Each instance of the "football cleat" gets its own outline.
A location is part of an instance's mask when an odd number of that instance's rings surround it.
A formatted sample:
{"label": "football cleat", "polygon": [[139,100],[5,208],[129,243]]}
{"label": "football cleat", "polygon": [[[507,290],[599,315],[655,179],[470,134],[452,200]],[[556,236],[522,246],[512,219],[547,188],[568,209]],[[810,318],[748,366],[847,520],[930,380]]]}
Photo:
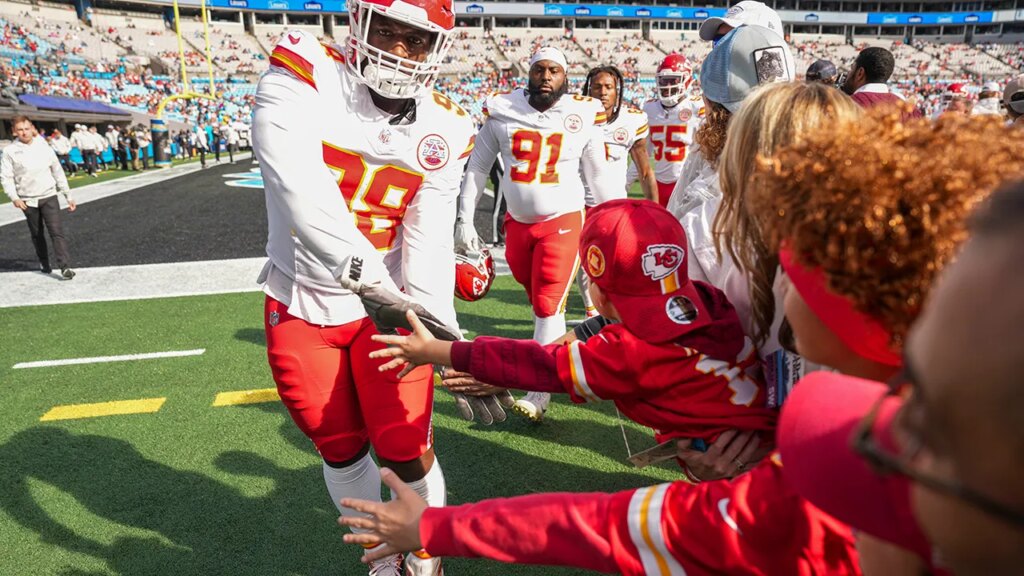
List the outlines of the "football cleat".
{"label": "football cleat", "polygon": [[476,301],[486,296],[494,280],[495,274],[494,259],[488,250],[484,249],[479,252],[466,255],[456,253],[455,284],[455,296],[462,300],[470,302]]}
{"label": "football cleat", "polygon": [[406,558],[405,571],[405,576],[443,576],[444,573],[442,565],[441,559],[431,557],[422,551],[409,553]]}
{"label": "football cleat", "polygon": [[673,53],[667,56],[659,66],[656,73],[656,78],[659,100],[667,108],[673,107],[683,100],[693,80],[693,71],[683,54]]}
{"label": "football cleat", "polygon": [[404,576],[403,567],[403,560],[401,554],[396,554],[371,563],[368,576]]}
{"label": "football cleat", "polygon": [[529,392],[522,398],[517,400],[513,408],[514,412],[534,422],[541,422],[549,404],[551,396],[549,393],[537,392]]}

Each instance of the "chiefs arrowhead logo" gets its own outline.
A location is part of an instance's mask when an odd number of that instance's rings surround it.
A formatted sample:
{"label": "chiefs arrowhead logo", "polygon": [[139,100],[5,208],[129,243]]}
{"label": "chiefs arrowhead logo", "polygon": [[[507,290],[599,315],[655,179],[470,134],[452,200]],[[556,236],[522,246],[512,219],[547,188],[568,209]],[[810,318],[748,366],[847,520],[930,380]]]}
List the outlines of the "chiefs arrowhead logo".
{"label": "chiefs arrowhead logo", "polygon": [[592,278],[598,278],[604,274],[606,266],[605,258],[601,250],[595,245],[591,245],[587,250],[585,258],[585,264],[587,268],[587,271]]}
{"label": "chiefs arrowhead logo", "polygon": [[683,249],[676,245],[650,245],[642,258],[643,273],[655,281],[659,281],[671,275],[682,265],[684,258],[684,253]]}
{"label": "chiefs arrowhead logo", "polygon": [[419,143],[417,153],[418,160],[421,166],[426,170],[437,170],[444,167],[448,162],[450,155],[449,144],[439,135],[435,134],[431,134],[424,137]]}

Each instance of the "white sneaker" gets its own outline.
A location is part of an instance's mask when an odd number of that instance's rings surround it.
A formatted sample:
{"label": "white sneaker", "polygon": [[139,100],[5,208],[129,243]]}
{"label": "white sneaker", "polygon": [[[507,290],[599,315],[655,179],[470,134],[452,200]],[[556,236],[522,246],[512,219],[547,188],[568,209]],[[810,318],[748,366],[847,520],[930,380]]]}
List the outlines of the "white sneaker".
{"label": "white sneaker", "polygon": [[394,555],[371,563],[368,576],[403,576],[403,570],[402,557],[399,553]]}
{"label": "white sneaker", "polygon": [[513,408],[514,412],[529,419],[534,422],[541,422],[550,402],[551,395],[549,393],[537,392],[529,392],[522,398],[517,400]]}
{"label": "white sneaker", "polygon": [[442,576],[444,574],[440,558],[422,558],[413,553],[406,556],[405,573],[406,576]]}

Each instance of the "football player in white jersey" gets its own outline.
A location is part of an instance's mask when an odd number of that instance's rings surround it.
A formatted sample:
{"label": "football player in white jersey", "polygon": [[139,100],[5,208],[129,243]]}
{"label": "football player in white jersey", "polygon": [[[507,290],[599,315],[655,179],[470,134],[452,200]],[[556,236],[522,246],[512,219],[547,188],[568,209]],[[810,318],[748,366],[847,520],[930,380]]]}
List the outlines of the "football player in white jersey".
{"label": "football player in white jersey", "polygon": [[[494,95],[486,100],[484,111],[487,118],[478,135],[463,185],[456,228],[456,250],[478,251],[480,244],[473,222],[477,201],[495,158],[500,154],[506,168],[501,184],[508,208],[506,219],[506,259],[515,279],[524,286],[533,310],[535,323],[534,338],[545,345],[559,338],[566,332],[564,307],[579,262],[578,245],[583,221],[584,189],[580,171],[598,201],[622,195],[622,187],[611,189],[604,174],[606,162],[601,127],[608,119],[601,103],[589,97],[567,94],[566,70],[568,66],[564,55],[557,48],[545,47],[537,51],[531,59],[528,88]],[[531,393],[516,404],[516,411],[534,420],[540,420],[549,400],[549,394]]]}
{"label": "football player in white jersey", "polygon": [[[624,78],[616,66],[599,66],[590,70],[583,86],[582,93],[599,101],[603,106],[608,119],[602,130],[605,158],[608,163],[606,171],[607,182],[612,191],[621,192],[615,198],[626,198],[628,191],[627,175],[631,160],[641,184],[643,194],[646,199],[657,201],[658,189],[653,168],[648,153],[648,121],[646,113],[631,106],[623,104]],[[598,314],[589,293],[589,277],[581,270],[576,275],[588,319]],[[585,202],[588,210],[596,205],[597,200],[587,186]]]}
{"label": "football player in white jersey", "polygon": [[[432,448],[432,374],[429,366],[400,378],[377,369],[382,362],[367,358],[370,352],[381,347],[369,338],[378,332],[357,296],[341,287],[340,280],[360,273],[359,281],[409,296],[450,326],[455,326],[453,228],[461,176],[475,139],[471,116],[432,88],[451,41],[454,18],[452,0],[349,0],[351,33],[344,47],[322,45],[313,35],[288,31],[272,53],[270,70],[259,80],[254,117],[254,149],[264,177],[268,219],[268,262],[260,278],[266,294],[265,323],[269,361],[280,396],[298,427],[312,440],[324,461],[323,472],[329,494],[343,516],[356,513],[339,505],[342,497],[380,499],[380,472],[369,451],[434,506],[445,503],[445,480]],[[410,554],[404,574],[441,574],[440,560]],[[371,564],[370,575],[403,575],[402,557],[394,556]]]}
{"label": "football player in white jersey", "polygon": [[645,103],[643,110],[648,115],[650,151],[655,164],[654,169],[659,191],[658,200],[662,206],[666,206],[681,172],[688,148],[693,144],[693,136],[700,124],[704,108],[702,98],[698,95],[690,95],[689,91],[693,80],[693,72],[683,55],[674,53],[667,55],[656,72],[658,98]]}

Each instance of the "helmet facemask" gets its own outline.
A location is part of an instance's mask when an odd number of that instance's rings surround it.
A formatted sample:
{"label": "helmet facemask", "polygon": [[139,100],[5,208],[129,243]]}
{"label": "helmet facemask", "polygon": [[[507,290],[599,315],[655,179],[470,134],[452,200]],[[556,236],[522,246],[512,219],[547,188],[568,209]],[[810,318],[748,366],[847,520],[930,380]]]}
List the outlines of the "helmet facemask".
{"label": "helmet facemask", "polygon": [[[347,65],[352,74],[380,96],[391,99],[406,99],[419,97],[432,91],[445,57],[453,41],[451,31],[429,21],[422,9],[397,1],[388,6],[360,0],[349,0],[350,24]],[[381,17],[430,32],[433,39],[423,62],[407,58],[399,57],[371,45],[368,40],[372,24]]]}
{"label": "helmet facemask", "polygon": [[687,85],[683,74],[671,72],[665,72],[657,74],[657,83],[658,97],[663,106],[670,108],[676,106],[685,96]]}

